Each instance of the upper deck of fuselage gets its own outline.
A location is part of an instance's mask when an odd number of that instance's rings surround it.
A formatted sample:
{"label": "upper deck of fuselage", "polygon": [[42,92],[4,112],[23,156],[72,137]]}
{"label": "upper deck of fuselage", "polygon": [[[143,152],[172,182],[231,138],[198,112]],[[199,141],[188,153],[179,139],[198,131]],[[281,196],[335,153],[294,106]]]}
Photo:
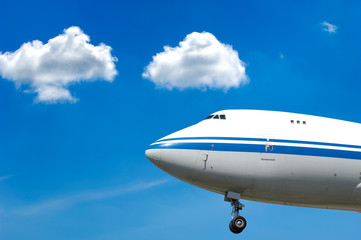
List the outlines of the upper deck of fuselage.
{"label": "upper deck of fuselage", "polygon": [[361,124],[352,122],[334,119],[303,114],[273,111],[255,110],[222,110],[212,114],[205,119],[198,123],[169,135],[159,140],[186,138],[212,137],[227,138],[250,138],[254,139],[306,141],[313,142],[332,143],[361,146]]}

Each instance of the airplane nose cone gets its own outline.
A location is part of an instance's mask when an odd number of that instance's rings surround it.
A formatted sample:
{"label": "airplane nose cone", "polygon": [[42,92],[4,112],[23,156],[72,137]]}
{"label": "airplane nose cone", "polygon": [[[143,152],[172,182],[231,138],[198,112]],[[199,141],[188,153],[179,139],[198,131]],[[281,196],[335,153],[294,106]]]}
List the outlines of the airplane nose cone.
{"label": "airplane nose cone", "polygon": [[154,164],[158,166],[159,162],[161,159],[161,149],[147,149],[145,153],[147,158]]}
{"label": "airplane nose cone", "polygon": [[191,151],[190,153],[177,149],[171,149],[163,148],[160,145],[159,148],[153,148],[146,150],[145,154],[148,159],[156,166],[166,172],[182,180],[189,180],[193,171],[194,160],[194,156],[195,152]]}

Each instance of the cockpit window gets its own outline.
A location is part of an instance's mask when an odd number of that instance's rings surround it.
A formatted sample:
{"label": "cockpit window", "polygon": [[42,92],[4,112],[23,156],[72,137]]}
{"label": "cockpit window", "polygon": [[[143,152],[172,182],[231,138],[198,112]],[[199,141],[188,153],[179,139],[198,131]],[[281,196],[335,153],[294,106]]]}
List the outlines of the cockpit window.
{"label": "cockpit window", "polygon": [[219,115],[215,115],[213,114],[211,115],[206,118],[205,117],[205,121],[207,119],[220,119],[225,120],[226,118],[227,117],[223,114]]}

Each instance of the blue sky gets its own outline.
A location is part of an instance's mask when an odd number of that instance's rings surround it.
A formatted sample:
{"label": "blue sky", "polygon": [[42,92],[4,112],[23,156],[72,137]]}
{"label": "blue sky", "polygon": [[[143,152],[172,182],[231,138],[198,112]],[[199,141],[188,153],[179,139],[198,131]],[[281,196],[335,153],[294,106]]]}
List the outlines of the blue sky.
{"label": "blue sky", "polygon": [[[242,213],[249,223],[242,236],[234,235],[228,229],[231,208],[221,196],[189,185],[171,177],[150,163],[143,154],[151,142],[168,134],[198,122],[213,112],[224,109],[257,109],[286,111],[330,117],[361,123],[361,67],[361,4],[356,1],[215,1],[60,1],[5,1],[1,3],[1,25],[0,52],[13,53],[25,43],[39,40],[44,43],[64,33],[65,29],[75,26],[91,38],[89,44],[100,46],[101,42],[112,49],[106,56],[114,57],[117,75],[105,75],[110,70],[100,70],[99,75],[79,82],[77,76],[68,84],[58,82],[50,86],[67,91],[72,95],[60,95],[60,101],[48,92],[40,98],[41,89],[49,86],[38,81],[27,82],[23,79],[14,80],[4,74],[5,65],[0,65],[0,137],[0,239],[187,239],[259,239],[263,238],[276,239],[356,239],[361,225],[361,214],[347,212],[282,206],[245,201],[246,207]],[[247,84],[227,89],[208,86],[170,90],[141,76],[156,54],[163,52],[165,46],[176,47],[192,32],[209,32],[221,43],[232,46],[232,50],[237,52],[249,80]],[[328,28],[326,22],[334,27]]]}

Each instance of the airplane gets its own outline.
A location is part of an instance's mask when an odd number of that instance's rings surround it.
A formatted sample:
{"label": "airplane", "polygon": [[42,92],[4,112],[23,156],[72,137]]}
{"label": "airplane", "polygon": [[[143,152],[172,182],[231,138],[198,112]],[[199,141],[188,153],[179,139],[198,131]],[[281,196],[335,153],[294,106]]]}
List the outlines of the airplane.
{"label": "airplane", "polygon": [[237,234],[242,232],[247,224],[246,219],[238,213],[245,206],[238,200],[243,199],[261,202],[314,208],[333,209],[361,212],[361,124],[328,118],[309,115],[274,111],[252,110],[223,110],[212,114],[203,120],[196,124],[171,134],[152,143],[145,153],[147,158],[158,167],[169,174],[185,182],[210,191],[224,195],[224,200],[230,202],[232,207],[232,219],[229,224],[230,231]]}

